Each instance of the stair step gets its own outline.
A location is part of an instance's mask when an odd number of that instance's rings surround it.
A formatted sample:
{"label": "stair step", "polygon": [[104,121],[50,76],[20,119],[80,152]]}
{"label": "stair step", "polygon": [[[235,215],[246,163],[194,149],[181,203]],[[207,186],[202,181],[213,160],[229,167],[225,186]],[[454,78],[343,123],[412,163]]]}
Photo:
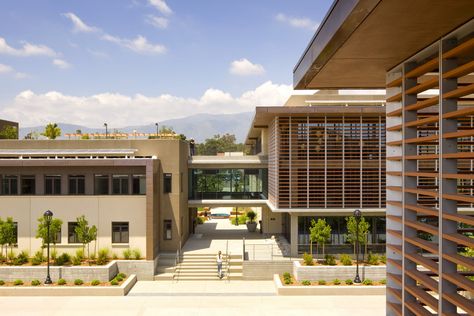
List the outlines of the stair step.
{"label": "stair step", "polygon": [[156,281],[163,280],[173,280],[174,276],[174,274],[172,273],[160,273],[162,274],[158,274],[154,276],[154,280]]}

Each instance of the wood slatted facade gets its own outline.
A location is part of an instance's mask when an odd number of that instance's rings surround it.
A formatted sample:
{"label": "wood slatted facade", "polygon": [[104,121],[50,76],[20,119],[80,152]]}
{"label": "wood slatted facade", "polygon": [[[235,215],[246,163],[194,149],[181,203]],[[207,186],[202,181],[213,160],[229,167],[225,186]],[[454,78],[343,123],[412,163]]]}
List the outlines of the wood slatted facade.
{"label": "wood slatted facade", "polygon": [[[322,106],[320,113],[308,115],[294,115],[276,116],[269,127],[269,201],[277,207],[290,209],[301,208],[339,208],[385,208],[385,118],[383,112],[366,114],[362,113],[351,113],[347,111],[342,115],[335,116],[333,112],[328,115]],[[364,107],[354,106],[359,109]]]}
{"label": "wood slatted facade", "polygon": [[[474,290],[474,282],[464,274],[474,272],[474,259],[464,255],[467,248],[473,249],[474,241],[466,235],[472,234],[474,221],[474,168],[474,80],[473,76],[474,52],[473,21],[461,29],[437,42],[391,71],[387,75],[387,107],[387,136],[389,140],[387,148],[387,227],[392,233],[388,234],[387,245],[388,282],[387,289],[388,314],[419,315],[423,314],[456,315],[460,312],[474,315],[474,303],[463,294]],[[426,94],[420,94],[429,89],[435,89]],[[401,266],[392,262],[402,262]]]}

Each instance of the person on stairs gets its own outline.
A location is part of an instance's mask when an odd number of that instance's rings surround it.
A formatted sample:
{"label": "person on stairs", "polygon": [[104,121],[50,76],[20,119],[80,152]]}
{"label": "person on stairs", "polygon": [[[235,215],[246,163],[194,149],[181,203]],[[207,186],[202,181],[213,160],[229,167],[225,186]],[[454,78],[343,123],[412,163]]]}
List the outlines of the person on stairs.
{"label": "person on stairs", "polygon": [[222,254],[220,250],[216,258],[217,266],[217,267],[218,276],[221,280],[223,276],[222,269]]}

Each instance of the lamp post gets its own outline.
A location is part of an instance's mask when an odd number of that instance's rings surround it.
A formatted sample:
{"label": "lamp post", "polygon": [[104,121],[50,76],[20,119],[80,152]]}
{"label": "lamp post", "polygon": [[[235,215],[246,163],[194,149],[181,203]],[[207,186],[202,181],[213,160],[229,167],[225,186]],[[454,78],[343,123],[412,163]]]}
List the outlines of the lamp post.
{"label": "lamp post", "polygon": [[158,138],[159,130],[159,124],[157,123],[155,123],[156,129],[156,138]]}
{"label": "lamp post", "polygon": [[239,225],[238,220],[238,207],[236,207],[235,210],[235,225],[237,226]]}
{"label": "lamp post", "polygon": [[104,123],[105,131],[105,137],[107,140],[108,136],[108,124],[106,123]]}
{"label": "lamp post", "polygon": [[52,219],[53,213],[49,210],[48,210],[44,213],[44,217],[47,228],[47,275],[46,279],[44,283],[47,284],[52,284],[52,281],[50,275],[50,227]]}
{"label": "lamp post", "polygon": [[361,280],[359,274],[359,248],[360,250],[359,243],[359,224],[361,216],[361,211],[358,209],[356,209],[353,214],[355,218],[356,222],[356,275],[354,281],[354,283],[361,283]]}

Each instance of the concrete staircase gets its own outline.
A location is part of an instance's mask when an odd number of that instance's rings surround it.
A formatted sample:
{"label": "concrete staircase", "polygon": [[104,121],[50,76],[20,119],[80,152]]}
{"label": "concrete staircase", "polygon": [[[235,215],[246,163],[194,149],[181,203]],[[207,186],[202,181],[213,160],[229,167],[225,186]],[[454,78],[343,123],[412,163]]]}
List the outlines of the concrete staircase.
{"label": "concrete staircase", "polygon": [[176,255],[176,253],[160,253],[158,259],[158,264],[156,274],[154,277],[154,280],[173,280],[174,275],[175,271]]}
{"label": "concrete staircase", "polygon": [[[195,280],[220,280],[217,274],[216,254],[196,253],[184,253],[181,261],[176,268],[175,277],[175,281],[182,281],[186,280],[190,281]],[[230,255],[230,269],[229,280],[241,280],[243,277],[242,255]],[[227,267],[228,267],[226,255],[223,255],[223,268],[222,268],[224,276],[222,280],[227,280]]]}

